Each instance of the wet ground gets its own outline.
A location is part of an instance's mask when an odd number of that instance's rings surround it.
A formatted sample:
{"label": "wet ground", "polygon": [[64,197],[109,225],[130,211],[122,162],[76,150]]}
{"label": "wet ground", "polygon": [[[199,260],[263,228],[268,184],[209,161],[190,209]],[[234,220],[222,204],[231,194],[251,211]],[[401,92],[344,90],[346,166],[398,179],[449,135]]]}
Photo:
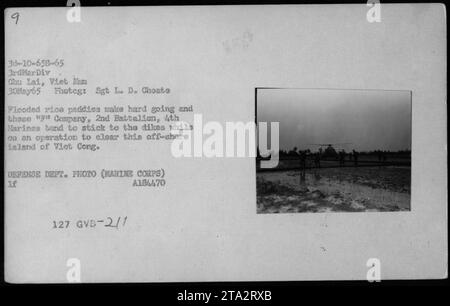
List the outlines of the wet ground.
{"label": "wet ground", "polygon": [[285,213],[308,212],[346,212],[379,211],[410,211],[410,167],[384,166],[386,167],[368,167],[354,168],[350,167],[340,168],[314,169],[308,170],[301,176],[300,171],[296,170],[272,172],[257,172],[257,213]]}

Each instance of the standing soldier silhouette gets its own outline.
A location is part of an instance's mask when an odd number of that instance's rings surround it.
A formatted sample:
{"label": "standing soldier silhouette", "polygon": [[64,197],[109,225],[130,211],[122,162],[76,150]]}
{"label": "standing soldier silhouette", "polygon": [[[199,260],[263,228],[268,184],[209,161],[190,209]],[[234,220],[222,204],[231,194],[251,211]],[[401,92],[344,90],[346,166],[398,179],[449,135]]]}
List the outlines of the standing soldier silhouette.
{"label": "standing soldier silhouette", "polygon": [[315,153],[314,158],[314,163],[316,168],[320,168],[321,167],[320,164],[320,153]]}
{"label": "standing soldier silhouette", "polygon": [[306,167],[306,153],[305,151],[301,151],[299,152],[300,158],[300,167],[301,171],[304,171]]}
{"label": "standing soldier silhouette", "polygon": [[299,152],[300,166],[300,187],[302,192],[306,192],[307,191],[306,180],[305,170],[306,166],[306,153],[305,151],[301,151]]}
{"label": "standing soldier silhouette", "polygon": [[353,153],[354,165],[357,166],[358,164],[358,152],[354,150],[353,149]]}
{"label": "standing soldier silhouette", "polygon": [[343,150],[342,149],[339,153],[339,164],[340,166],[344,166],[345,164],[345,151]]}

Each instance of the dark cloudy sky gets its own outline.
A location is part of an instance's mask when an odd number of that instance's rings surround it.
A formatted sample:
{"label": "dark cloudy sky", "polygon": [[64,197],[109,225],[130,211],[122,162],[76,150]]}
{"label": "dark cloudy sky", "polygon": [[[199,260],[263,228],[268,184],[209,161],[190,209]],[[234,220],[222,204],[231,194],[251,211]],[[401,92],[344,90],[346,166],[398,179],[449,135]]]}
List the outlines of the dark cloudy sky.
{"label": "dark cloudy sky", "polygon": [[298,89],[257,89],[257,122],[267,122],[280,121],[280,150],[289,150],[296,146],[300,149],[310,149],[314,152],[319,148],[308,144],[325,143],[353,143],[349,145],[337,145],[336,148],[350,150],[366,151],[379,149],[395,151],[411,148],[411,95],[409,91],[348,90]]}

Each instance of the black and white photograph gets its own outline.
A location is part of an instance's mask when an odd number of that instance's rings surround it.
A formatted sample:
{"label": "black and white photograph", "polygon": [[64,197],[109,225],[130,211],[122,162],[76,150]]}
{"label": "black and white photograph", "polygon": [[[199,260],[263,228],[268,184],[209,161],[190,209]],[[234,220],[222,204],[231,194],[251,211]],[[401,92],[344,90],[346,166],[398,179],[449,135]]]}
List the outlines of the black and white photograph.
{"label": "black and white photograph", "polygon": [[375,90],[284,89],[260,88],[256,93],[257,122],[279,122],[279,151],[270,153],[277,154],[278,166],[271,168],[264,168],[259,165],[265,157],[257,156],[257,213],[340,212],[362,212],[407,211],[411,209],[410,201],[411,193],[411,91]]}

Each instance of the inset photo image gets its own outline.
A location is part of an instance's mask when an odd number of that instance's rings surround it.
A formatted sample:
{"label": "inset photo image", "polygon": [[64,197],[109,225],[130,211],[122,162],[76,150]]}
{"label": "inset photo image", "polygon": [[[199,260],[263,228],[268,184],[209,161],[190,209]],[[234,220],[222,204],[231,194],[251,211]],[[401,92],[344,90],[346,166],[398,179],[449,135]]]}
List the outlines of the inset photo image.
{"label": "inset photo image", "polygon": [[[258,148],[256,161],[257,189],[257,213],[302,213],[325,212],[366,212],[411,211],[411,114],[412,96],[410,91],[402,90],[353,90],[258,88],[256,92],[256,120],[259,130]],[[265,143],[261,141],[261,125],[267,123],[267,137]],[[277,160],[276,166],[270,167],[263,166],[265,160]],[[278,131],[270,126],[278,122]]]}

